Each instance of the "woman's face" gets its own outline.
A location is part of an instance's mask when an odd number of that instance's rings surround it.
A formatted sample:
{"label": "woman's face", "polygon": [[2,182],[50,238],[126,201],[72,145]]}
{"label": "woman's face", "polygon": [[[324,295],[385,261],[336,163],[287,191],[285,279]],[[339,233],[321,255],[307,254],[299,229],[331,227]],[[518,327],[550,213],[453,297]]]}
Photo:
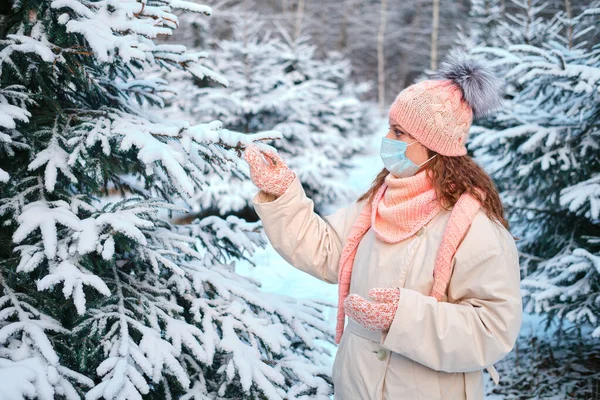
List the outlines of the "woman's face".
{"label": "woman's face", "polygon": [[419,165],[429,159],[428,149],[409,134],[399,125],[394,122],[393,120],[389,119],[389,131],[385,137],[396,140],[400,140],[409,144],[414,142],[414,144],[408,146],[405,153],[407,158],[417,165]]}

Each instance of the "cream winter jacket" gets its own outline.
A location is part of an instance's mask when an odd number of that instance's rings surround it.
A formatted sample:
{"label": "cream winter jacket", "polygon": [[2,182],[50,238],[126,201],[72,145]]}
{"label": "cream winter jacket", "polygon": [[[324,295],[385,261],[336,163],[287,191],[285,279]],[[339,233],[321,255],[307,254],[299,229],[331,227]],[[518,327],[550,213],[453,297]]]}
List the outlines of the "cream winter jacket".
{"label": "cream winter jacket", "polygon": [[[450,211],[443,210],[414,235],[400,243],[390,244],[377,240],[370,228],[358,246],[352,273],[350,291],[369,300],[368,289],[375,287],[399,287],[401,291],[396,315],[388,332],[370,332],[349,317],[333,364],[332,375],[336,400],[355,400],[364,399],[385,400],[418,399],[479,400],[484,398],[483,368],[487,368],[496,384],[499,378],[492,365],[512,350],[519,332],[522,319],[522,302],[520,292],[520,271],[517,249],[513,238],[505,228],[490,220],[482,210],[478,211],[467,234],[455,253],[453,271],[446,294],[441,302],[430,296],[435,258]],[[294,267],[328,283],[337,284],[340,256],[347,237],[365,201],[354,203],[322,218],[313,211],[314,204],[305,194],[297,176],[284,194],[277,197],[261,190],[253,197],[253,205],[262,222],[266,234],[276,251]]]}

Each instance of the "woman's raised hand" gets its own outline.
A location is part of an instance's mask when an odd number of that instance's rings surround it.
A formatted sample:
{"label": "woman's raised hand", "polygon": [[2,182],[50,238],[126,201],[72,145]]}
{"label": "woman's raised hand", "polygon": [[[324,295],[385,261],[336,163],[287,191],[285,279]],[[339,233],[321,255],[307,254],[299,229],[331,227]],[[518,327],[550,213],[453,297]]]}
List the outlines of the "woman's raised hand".
{"label": "woman's raised hand", "polygon": [[265,150],[261,150],[254,144],[249,144],[246,148],[243,154],[244,158],[250,167],[250,176],[252,181],[259,189],[277,196],[281,196],[291,184],[296,175],[288,167],[279,156],[271,149]]}

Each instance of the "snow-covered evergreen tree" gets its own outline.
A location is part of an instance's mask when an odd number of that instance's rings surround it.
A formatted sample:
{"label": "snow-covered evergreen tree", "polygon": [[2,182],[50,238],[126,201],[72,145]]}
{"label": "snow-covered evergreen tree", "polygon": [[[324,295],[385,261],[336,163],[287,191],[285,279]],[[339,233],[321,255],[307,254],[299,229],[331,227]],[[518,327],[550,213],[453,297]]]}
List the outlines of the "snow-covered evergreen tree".
{"label": "snow-covered evergreen tree", "polygon": [[[511,33],[504,48],[483,45],[471,49],[472,54],[483,57],[494,66],[506,82],[507,96],[505,105],[497,113],[474,124],[469,149],[492,176],[501,193],[521,255],[523,299],[525,312],[542,313],[546,318],[546,329],[553,325],[557,336],[569,333],[564,340],[572,340],[556,355],[547,354],[549,370],[557,358],[563,356],[562,365],[578,357],[597,357],[597,353],[585,355],[581,351],[597,346],[600,335],[600,45],[587,40],[599,26],[599,10],[595,1],[591,7],[570,19],[562,12],[546,19],[536,17],[536,12],[544,6],[535,4],[536,10],[529,9],[526,17],[511,16],[503,25]],[[555,379],[542,379],[534,385],[539,396],[557,393],[572,395],[575,387],[590,393],[589,377],[593,370],[583,367],[566,370],[560,383]],[[512,375],[526,389],[532,382]],[[530,356],[537,348],[525,345],[523,350]],[[569,36],[567,26],[576,27]]]}
{"label": "snow-covered evergreen tree", "polygon": [[534,46],[539,46],[555,38],[565,26],[565,21],[560,14],[554,14],[550,19],[544,16],[549,4],[546,0],[533,0],[529,1],[513,0],[506,2],[502,0],[472,0],[468,19],[469,25],[467,30],[460,26],[457,42],[460,46],[466,49],[485,46],[504,49],[513,44],[524,44]]}
{"label": "snow-covered evergreen tree", "polygon": [[[350,165],[348,159],[365,148],[365,142],[375,131],[375,109],[371,104],[359,101],[359,96],[370,88],[368,83],[358,84],[348,81],[352,65],[338,53],[332,52],[326,60],[319,60],[314,57],[314,47],[306,35],[294,40],[282,29],[277,33],[265,30],[263,21],[255,13],[245,13],[232,25],[233,37],[216,43],[216,55],[206,62],[210,68],[221,72],[230,82],[229,87],[215,87],[210,82],[177,78],[177,94],[173,98],[167,111],[169,117],[188,118],[197,122],[205,121],[206,116],[213,116],[232,129],[243,132],[272,129],[283,133],[283,139],[270,143],[280,151],[288,164],[298,175],[309,197],[314,201],[317,211],[322,205],[345,200],[355,196],[346,182]],[[223,212],[239,210],[252,202],[250,198],[256,191],[245,188],[249,181],[233,174],[224,183],[211,185],[210,189],[201,193],[198,203],[206,207],[214,206]]]}
{"label": "snow-covered evergreen tree", "polygon": [[[214,53],[206,65],[213,70],[218,71],[227,78],[229,85],[224,87],[207,80],[198,80],[178,70],[161,74],[173,83],[174,92],[167,102],[168,106],[161,112],[169,118],[187,119],[197,124],[216,118],[230,129],[246,133],[272,128],[277,122],[276,118],[257,119],[256,115],[267,114],[280,115],[283,104],[281,100],[286,93],[281,86],[283,79],[283,73],[277,65],[277,50],[274,45],[275,39],[271,37],[258,37],[262,25],[258,19],[251,16],[248,20],[240,18],[234,30],[236,40],[216,42]],[[206,174],[210,182],[195,200],[195,211],[212,209],[216,213],[234,213],[249,206],[257,188],[251,181],[234,169],[229,172]],[[187,30],[191,27],[184,25]]]}
{"label": "snow-covered evergreen tree", "polygon": [[554,14],[549,18],[544,16],[544,13],[548,7],[549,2],[545,0],[533,0],[529,1],[515,0],[511,0],[510,3],[512,9],[510,13],[505,13],[506,19],[501,24],[501,37],[504,43],[502,47],[512,44],[522,44],[534,46],[540,46],[554,39],[561,34],[561,31],[564,27],[564,20],[560,20],[561,13]]}
{"label": "snow-covered evergreen tree", "polygon": [[511,99],[493,119],[493,128],[475,127],[471,148],[491,173],[502,191],[511,217],[514,221],[523,257],[526,279],[522,284],[533,289],[528,310],[544,311],[561,316],[578,323],[591,323],[596,327],[593,336],[600,337],[600,310],[595,301],[590,301],[590,295],[600,296],[600,277],[596,258],[599,250],[600,199],[597,191],[600,175],[600,160],[598,156],[600,145],[600,44],[579,45],[569,48],[557,34],[556,40],[550,40],[541,47],[519,44],[509,46],[506,50],[485,48],[473,49],[474,53],[487,54],[495,64],[504,68],[504,79],[509,83]]}
{"label": "snow-covered evergreen tree", "polygon": [[284,68],[289,94],[285,104],[288,109],[288,116],[273,128],[283,133],[283,140],[279,148],[290,155],[288,164],[298,175],[304,186],[307,193],[317,205],[333,203],[337,201],[346,201],[356,196],[347,183],[348,169],[354,167],[350,161],[353,155],[362,153],[375,132],[376,123],[378,119],[375,104],[359,101],[359,96],[371,88],[370,81],[357,84],[350,80],[351,63],[338,52],[329,52],[324,60],[314,58],[315,46],[310,43],[310,37],[304,34],[294,37],[280,26],[279,31],[283,40],[278,43],[281,64]]}
{"label": "snow-covered evergreen tree", "polygon": [[502,0],[471,0],[468,18],[469,25],[467,30],[462,26],[458,27],[458,36],[457,41],[465,48],[470,48],[476,45],[482,46],[483,45],[497,47],[501,47],[504,42],[504,38],[502,32],[502,25],[505,20],[505,2]]}
{"label": "snow-covered evergreen tree", "polygon": [[223,129],[221,121],[208,118],[201,124],[162,119],[156,107],[164,105],[163,95],[172,90],[165,80],[148,78],[145,70],[156,67],[180,69],[200,80],[206,78],[227,86],[227,79],[204,64],[207,52],[188,52],[183,45],[156,43],[156,37],[171,34],[178,24],[175,9],[211,15],[210,7],[180,0],[107,0],[92,2],[80,0],[12,1],[0,23],[0,397],[4,399],[140,399],[299,398],[303,395],[324,396],[331,393],[330,358],[320,342],[333,340],[333,327],[324,322],[323,309],[327,304],[259,293],[258,283],[234,273],[235,260],[249,258],[256,247],[267,243],[258,226],[231,215],[225,219],[212,216],[175,226],[167,217],[174,211],[186,211],[214,176],[210,171],[247,173],[247,166],[238,153],[248,142],[281,138],[280,132],[242,133]]}

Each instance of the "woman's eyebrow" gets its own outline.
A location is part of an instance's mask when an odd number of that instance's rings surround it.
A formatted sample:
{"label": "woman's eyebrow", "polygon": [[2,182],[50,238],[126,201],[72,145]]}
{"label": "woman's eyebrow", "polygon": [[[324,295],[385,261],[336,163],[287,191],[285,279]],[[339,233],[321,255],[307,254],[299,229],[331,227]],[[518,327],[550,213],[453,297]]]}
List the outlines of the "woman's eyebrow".
{"label": "woman's eyebrow", "polygon": [[396,128],[404,133],[406,132],[400,127],[400,126],[396,124],[391,124],[393,123],[389,122],[390,126],[394,128]]}

